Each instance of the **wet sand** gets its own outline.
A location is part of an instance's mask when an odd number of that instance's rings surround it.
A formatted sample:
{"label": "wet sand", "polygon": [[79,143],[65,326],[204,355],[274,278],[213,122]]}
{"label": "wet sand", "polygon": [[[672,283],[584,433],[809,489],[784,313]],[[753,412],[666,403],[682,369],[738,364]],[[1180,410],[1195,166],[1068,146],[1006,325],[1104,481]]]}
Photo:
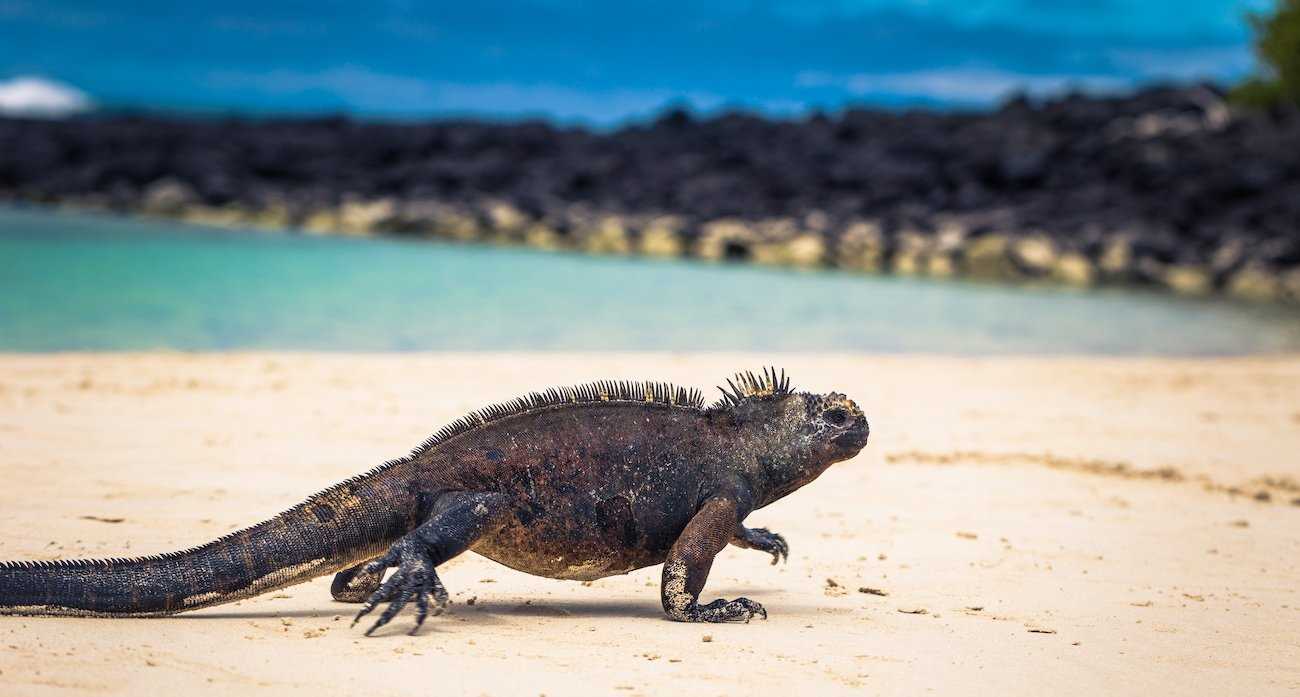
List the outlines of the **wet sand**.
{"label": "wet sand", "polygon": [[766,604],[771,619],[744,625],[686,625],[665,621],[658,606],[658,567],[587,584],[533,578],[466,554],[441,570],[455,604],[411,638],[406,615],[372,640],[347,627],[355,607],[330,601],[327,578],[247,601],[170,618],[125,620],[0,617],[0,694],[34,694],[492,694],[1053,694],[1283,694],[1300,690],[1300,357],[1218,360],[571,354],[398,355],[162,354],[0,356],[0,560],[142,555],[187,547],[268,517],[318,489],[408,450],[440,425],[471,409],[533,389],[600,378],[655,378],[706,388],[733,371],[773,362],[790,372],[798,388],[845,391],[863,406],[872,422],[872,440],[865,453],[748,520],[785,534],[793,547],[789,564],[773,568],[765,554],[730,547],[717,561],[703,598],[746,596]]}

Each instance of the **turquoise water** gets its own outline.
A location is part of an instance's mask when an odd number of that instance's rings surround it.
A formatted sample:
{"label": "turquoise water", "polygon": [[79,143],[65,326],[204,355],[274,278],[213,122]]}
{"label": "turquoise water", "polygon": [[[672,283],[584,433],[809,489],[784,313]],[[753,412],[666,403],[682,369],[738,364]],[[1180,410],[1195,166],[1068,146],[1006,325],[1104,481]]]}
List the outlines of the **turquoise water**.
{"label": "turquoise water", "polygon": [[188,350],[267,349],[387,351],[430,350],[713,350],[923,352],[969,354],[1066,353],[1201,355],[1300,351],[1300,313],[1285,309],[1180,299],[1150,293],[1007,288],[964,283],[587,256],[398,240],[363,240],[211,229],[167,223],[25,210],[0,210],[0,351],[184,349]]}

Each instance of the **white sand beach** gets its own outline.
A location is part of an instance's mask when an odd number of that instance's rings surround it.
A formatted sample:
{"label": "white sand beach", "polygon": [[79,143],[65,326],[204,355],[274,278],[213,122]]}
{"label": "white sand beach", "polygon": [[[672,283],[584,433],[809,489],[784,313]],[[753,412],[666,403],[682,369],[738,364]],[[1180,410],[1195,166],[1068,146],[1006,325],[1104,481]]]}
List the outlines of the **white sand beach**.
{"label": "white sand beach", "polygon": [[268,517],[321,488],[405,452],[441,425],[471,409],[535,389],[602,378],[657,379],[705,388],[737,370],[777,364],[804,390],[846,392],[865,408],[873,440],[859,458],[836,466],[815,483],[748,519],[785,535],[793,548],[788,565],[773,567],[762,553],[731,548],[718,557],[703,598],[746,596],[765,603],[771,618],[746,625],[693,625],[668,622],[659,610],[658,567],[587,584],[528,577],[468,553],[441,570],[455,604],[411,638],[405,615],[374,639],[347,625],[356,607],[330,601],[327,578],[243,602],[164,619],[0,618],[0,692],[7,696],[56,694],[497,695],[1027,694],[1072,695],[1285,694],[1300,690],[1300,357],[1197,360],[1077,358],[988,358],[687,354],[200,354],[0,355],[0,560],[142,555],[188,547]]}

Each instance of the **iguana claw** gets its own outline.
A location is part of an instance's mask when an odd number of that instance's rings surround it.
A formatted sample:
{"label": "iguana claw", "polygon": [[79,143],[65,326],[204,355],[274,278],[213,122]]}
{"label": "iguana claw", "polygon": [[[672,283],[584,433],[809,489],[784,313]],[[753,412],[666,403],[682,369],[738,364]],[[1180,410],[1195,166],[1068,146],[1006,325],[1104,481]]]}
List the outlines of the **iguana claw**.
{"label": "iguana claw", "polygon": [[763,541],[755,545],[755,547],[771,554],[772,558],[771,564],[775,565],[779,562],[784,561],[788,562],[789,546],[784,537],[780,534],[771,532],[764,528],[758,528],[750,530]]}
{"label": "iguana claw", "polygon": [[788,561],[789,546],[784,537],[765,528],[746,528],[740,525],[732,543],[747,548],[766,552],[772,555],[772,566],[782,561]]}

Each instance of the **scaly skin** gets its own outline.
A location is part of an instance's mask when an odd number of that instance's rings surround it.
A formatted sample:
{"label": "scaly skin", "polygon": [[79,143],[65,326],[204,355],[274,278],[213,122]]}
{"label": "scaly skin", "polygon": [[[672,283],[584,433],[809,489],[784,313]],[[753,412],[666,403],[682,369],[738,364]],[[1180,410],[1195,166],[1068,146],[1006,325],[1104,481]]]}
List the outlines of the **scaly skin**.
{"label": "scaly skin", "polygon": [[358,620],[382,603],[389,604],[367,634],[387,623],[410,602],[416,606],[415,633],[429,613],[444,609],[449,597],[436,572],[438,566],[468,549],[515,569],[550,578],[590,580],[664,563],[661,599],[667,617],[681,621],[715,622],[767,617],[764,607],[746,598],[698,603],[714,557],[728,544],[770,553],[775,563],[789,554],[782,536],[742,525],[747,515],[812,481],[832,464],[855,456],[866,444],[870,430],[860,409],[842,394],[817,395],[792,391],[782,373],[740,374],[718,402],[705,408],[698,393],[659,383],[599,383],[550,391],[479,411],[449,425],[411,454],[321,492],[268,521],[190,550],[146,558],[0,563],[0,614],[103,616],[163,615],[229,602],[339,571],[330,590],[337,600],[363,603]]}

